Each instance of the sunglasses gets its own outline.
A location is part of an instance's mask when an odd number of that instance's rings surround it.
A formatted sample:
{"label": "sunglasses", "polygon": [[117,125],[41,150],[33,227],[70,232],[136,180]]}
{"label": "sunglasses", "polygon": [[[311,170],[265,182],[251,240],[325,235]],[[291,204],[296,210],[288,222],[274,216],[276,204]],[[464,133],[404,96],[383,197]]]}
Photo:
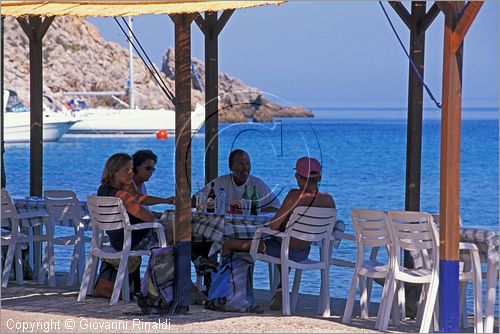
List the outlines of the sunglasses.
{"label": "sunglasses", "polygon": [[155,167],[147,165],[144,165],[145,170],[150,171],[155,171],[156,169]]}

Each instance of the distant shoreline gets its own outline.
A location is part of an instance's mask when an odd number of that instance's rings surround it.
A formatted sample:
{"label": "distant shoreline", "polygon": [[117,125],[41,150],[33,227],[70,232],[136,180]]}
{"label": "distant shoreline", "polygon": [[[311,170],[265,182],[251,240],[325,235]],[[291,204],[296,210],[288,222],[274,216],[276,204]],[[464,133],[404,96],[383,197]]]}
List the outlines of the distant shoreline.
{"label": "distant shoreline", "polygon": [[[310,110],[314,113],[314,119],[359,120],[368,120],[372,119],[381,120],[397,120],[406,121],[407,117],[407,113],[406,108],[386,107],[307,107]],[[462,120],[499,120],[499,107],[494,107],[490,108],[463,108],[462,113]],[[441,113],[439,109],[435,108],[424,108],[423,113],[423,120],[441,120]]]}

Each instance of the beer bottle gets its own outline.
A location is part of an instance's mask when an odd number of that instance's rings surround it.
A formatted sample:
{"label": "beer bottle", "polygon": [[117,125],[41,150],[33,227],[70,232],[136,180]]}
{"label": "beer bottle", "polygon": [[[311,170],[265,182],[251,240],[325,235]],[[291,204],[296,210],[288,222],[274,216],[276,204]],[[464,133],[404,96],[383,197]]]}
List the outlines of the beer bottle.
{"label": "beer bottle", "polygon": [[250,197],[248,194],[247,184],[244,187],[244,192],[242,195],[242,205],[244,214],[249,214],[250,210]]}
{"label": "beer bottle", "polygon": [[251,198],[251,212],[249,212],[253,215],[258,215],[259,211],[259,198],[258,194],[256,190],[256,185],[254,185],[253,188],[253,192]]}
{"label": "beer bottle", "polygon": [[214,188],[214,182],[211,182],[211,187],[209,192],[207,196],[207,207],[206,209],[208,213],[215,213],[216,201],[216,196]]}

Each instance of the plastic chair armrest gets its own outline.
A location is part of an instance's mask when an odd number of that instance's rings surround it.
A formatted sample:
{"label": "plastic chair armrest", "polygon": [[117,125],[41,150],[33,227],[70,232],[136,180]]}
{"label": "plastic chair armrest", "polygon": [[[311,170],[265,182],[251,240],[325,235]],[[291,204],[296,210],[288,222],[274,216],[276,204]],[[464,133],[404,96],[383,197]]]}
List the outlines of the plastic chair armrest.
{"label": "plastic chair armrest", "polygon": [[285,238],[290,234],[286,232],[280,232],[279,230],[275,230],[268,227],[259,227],[256,232],[256,233],[258,232],[268,234],[272,236],[275,236]]}
{"label": "plastic chair armrest", "polygon": [[162,228],[163,230],[163,226],[161,223],[155,222],[144,222],[146,223],[142,223],[130,225],[126,226],[126,229],[132,230],[136,230],[152,228]]}
{"label": "plastic chair armrest", "polygon": [[356,241],[356,237],[354,235],[345,233],[343,232],[338,231],[334,231],[333,236],[336,239],[340,239],[347,240],[355,242]]}
{"label": "plastic chair armrest", "polygon": [[465,250],[478,251],[478,249],[476,245],[472,243],[464,242],[460,242],[459,245],[459,249],[461,250]]}
{"label": "plastic chair armrest", "polygon": [[48,214],[42,211],[30,211],[26,212],[18,213],[16,216],[17,219],[23,219],[42,218],[49,218]]}

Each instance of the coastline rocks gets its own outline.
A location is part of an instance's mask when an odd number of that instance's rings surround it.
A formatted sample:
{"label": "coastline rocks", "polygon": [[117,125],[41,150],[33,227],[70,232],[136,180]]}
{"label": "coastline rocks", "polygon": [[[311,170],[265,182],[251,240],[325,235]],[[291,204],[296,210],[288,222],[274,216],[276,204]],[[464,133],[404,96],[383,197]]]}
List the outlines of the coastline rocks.
{"label": "coastline rocks", "polygon": [[[64,96],[64,92],[87,91],[126,91],[128,75],[128,50],[113,42],[105,41],[96,27],[83,18],[66,16],[56,17],[43,40],[43,68],[44,94],[52,99],[57,110],[71,97]],[[281,106],[267,99],[258,89],[244,85],[240,80],[223,73],[219,73],[219,122],[242,122],[252,119],[257,122],[266,122],[275,117],[313,117],[313,112],[297,106]],[[5,20],[4,51],[4,78],[5,88],[15,90],[23,103],[29,106],[29,41],[16,20],[7,16]],[[173,109],[172,103],[164,94],[137,55],[133,58],[134,68],[134,84],[135,99],[137,107],[147,109],[163,108]],[[193,57],[192,108],[198,103],[204,104],[204,63]],[[175,92],[174,49],[170,48],[165,53],[161,67],[160,75],[170,91]],[[84,98],[89,106],[124,107],[110,96]],[[118,97],[128,103],[128,95]]]}

